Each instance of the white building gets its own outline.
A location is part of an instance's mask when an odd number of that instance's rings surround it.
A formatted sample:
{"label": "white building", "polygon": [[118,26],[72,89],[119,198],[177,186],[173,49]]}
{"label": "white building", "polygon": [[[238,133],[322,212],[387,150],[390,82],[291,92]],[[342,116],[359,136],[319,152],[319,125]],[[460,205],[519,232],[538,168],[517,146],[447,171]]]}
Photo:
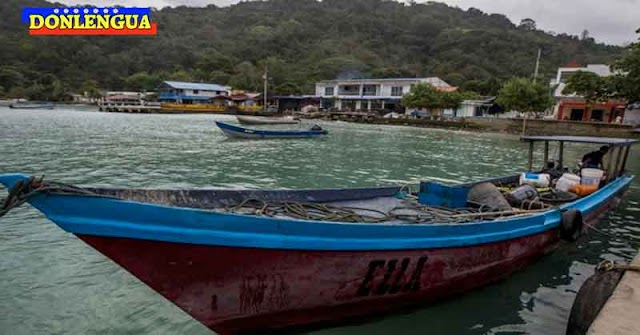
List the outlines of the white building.
{"label": "white building", "polygon": [[342,110],[393,110],[400,105],[401,101],[403,95],[409,92],[412,86],[418,83],[428,83],[441,90],[446,91],[452,91],[457,89],[436,76],[428,78],[403,78],[369,79],[331,80],[323,81],[316,83],[316,96],[321,97],[321,108],[334,108]]}
{"label": "white building", "polygon": [[562,67],[558,68],[556,78],[551,80],[551,85],[553,86],[558,85],[554,93],[554,97],[569,97],[572,95],[566,95],[562,93],[562,92],[566,85],[566,81],[570,76],[579,71],[590,72],[597,74],[599,76],[604,77],[609,76],[613,74],[611,71],[609,66],[604,64],[589,64],[585,67]]}
{"label": "white building", "polygon": [[583,97],[573,94],[564,94],[563,91],[565,89],[567,80],[570,76],[579,71],[590,72],[597,74],[598,76],[605,77],[612,75],[613,73],[608,65],[600,64],[590,64],[585,67],[562,67],[558,68],[557,75],[555,79],[550,82],[551,86],[556,86],[553,94],[556,101],[553,111],[553,119],[589,122],[603,122],[607,123],[614,122],[619,116],[624,118],[624,112],[625,102],[617,100],[610,100],[604,103],[599,102],[595,103],[591,106],[587,106],[586,102]]}

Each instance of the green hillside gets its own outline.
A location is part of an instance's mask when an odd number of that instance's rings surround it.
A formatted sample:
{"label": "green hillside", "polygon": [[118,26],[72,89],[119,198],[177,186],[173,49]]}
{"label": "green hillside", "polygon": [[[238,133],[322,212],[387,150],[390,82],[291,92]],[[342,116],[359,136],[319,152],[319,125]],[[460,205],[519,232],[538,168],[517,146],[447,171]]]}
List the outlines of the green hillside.
{"label": "green hillside", "polygon": [[158,36],[91,37],[79,36],[29,36],[25,25],[19,21],[22,7],[51,7],[57,5],[39,0],[2,0],[0,7],[0,95],[56,99],[66,92],[102,89],[153,89],[161,79],[205,81],[231,85],[238,88],[260,90],[263,64],[269,65],[271,86],[280,93],[311,93],[314,81],[339,77],[399,77],[438,76],[453,84],[485,93],[494,92],[498,81],[515,76],[531,76],[538,48],[542,48],[541,75],[547,79],[553,76],[557,67],[573,60],[579,63],[607,63],[620,54],[622,48],[595,43],[592,39],[581,40],[577,37],[565,35],[554,36],[542,31],[519,27],[502,15],[489,15],[475,9],[463,10],[438,3],[414,4],[406,5],[392,1],[376,0],[322,0],[280,0],[245,2],[222,8],[211,6],[204,8],[167,8],[154,12],[153,17],[158,24]]}

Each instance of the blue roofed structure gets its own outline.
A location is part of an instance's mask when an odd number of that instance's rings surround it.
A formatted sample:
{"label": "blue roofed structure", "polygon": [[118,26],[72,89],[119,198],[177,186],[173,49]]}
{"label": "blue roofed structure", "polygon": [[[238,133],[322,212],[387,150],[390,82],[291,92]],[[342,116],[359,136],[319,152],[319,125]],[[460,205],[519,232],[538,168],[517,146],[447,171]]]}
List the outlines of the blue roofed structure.
{"label": "blue roofed structure", "polygon": [[159,95],[159,100],[163,102],[172,102],[182,104],[205,103],[218,96],[228,96],[231,90],[230,87],[212,83],[199,83],[175,81],[164,81],[158,89]]}

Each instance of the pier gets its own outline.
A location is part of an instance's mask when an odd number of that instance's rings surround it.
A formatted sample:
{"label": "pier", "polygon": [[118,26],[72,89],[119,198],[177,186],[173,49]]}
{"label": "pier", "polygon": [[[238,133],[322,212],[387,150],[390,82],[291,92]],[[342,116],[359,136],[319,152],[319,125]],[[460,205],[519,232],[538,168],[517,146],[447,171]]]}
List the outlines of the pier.
{"label": "pier", "polygon": [[102,111],[110,112],[133,113],[156,113],[161,111],[161,105],[117,105],[105,104],[103,105],[99,105],[99,110]]}
{"label": "pier", "polygon": [[574,300],[567,326],[566,335],[631,335],[640,334],[640,323],[637,319],[637,312],[640,308],[640,254],[629,264],[606,261],[599,264],[594,274],[583,283]]}
{"label": "pier", "polygon": [[[640,334],[640,322],[637,318],[640,310],[640,271],[627,270],[618,284],[612,294],[591,325],[587,334],[592,335],[631,335]],[[636,256],[631,265],[640,267],[640,254]]]}

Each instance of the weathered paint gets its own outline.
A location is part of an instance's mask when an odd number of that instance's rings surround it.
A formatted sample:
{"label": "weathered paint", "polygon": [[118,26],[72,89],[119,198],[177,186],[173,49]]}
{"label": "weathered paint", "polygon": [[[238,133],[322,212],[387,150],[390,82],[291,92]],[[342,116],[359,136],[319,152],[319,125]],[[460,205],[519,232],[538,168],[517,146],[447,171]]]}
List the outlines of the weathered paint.
{"label": "weathered paint", "polygon": [[[555,248],[559,241],[557,229],[538,234],[505,241],[465,247],[418,250],[378,251],[308,251],[208,246],[80,235],[80,238],[127,270],[199,321],[220,334],[231,334],[336,321],[392,311],[400,308],[432,301],[473,289],[504,278]],[[593,209],[587,219],[587,224],[595,224],[600,216],[619,200],[619,195]]]}
{"label": "weathered paint", "polygon": [[390,311],[400,307],[428,301],[465,291],[503,278],[550,250],[558,240],[556,231],[550,231],[545,233],[509,241],[462,248],[370,252],[302,251],[206,246],[90,236],[79,236],[86,242],[113,260],[199,321],[218,333],[225,334],[260,330],[329,321]]}

